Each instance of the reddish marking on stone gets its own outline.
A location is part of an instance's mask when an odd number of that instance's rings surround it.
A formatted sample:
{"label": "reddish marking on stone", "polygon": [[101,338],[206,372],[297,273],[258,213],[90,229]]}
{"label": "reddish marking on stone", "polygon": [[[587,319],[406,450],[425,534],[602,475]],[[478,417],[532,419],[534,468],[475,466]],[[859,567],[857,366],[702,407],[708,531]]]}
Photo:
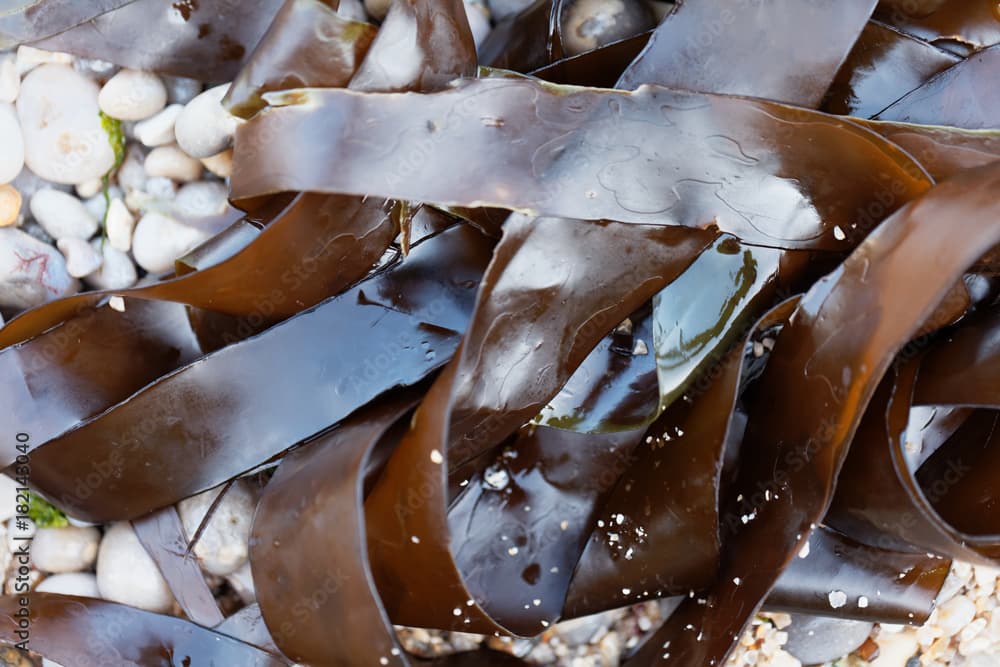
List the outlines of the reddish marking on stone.
{"label": "reddish marking on stone", "polygon": [[[30,275],[33,264],[38,272],[34,277],[46,290],[54,294],[58,293],[57,289],[46,282],[45,277],[47,270],[47,264],[50,258],[44,253],[37,253],[30,257],[24,257],[19,253],[15,251],[15,255],[19,260],[18,265],[16,270],[24,272],[26,274]],[[35,265],[36,261],[39,264]]]}

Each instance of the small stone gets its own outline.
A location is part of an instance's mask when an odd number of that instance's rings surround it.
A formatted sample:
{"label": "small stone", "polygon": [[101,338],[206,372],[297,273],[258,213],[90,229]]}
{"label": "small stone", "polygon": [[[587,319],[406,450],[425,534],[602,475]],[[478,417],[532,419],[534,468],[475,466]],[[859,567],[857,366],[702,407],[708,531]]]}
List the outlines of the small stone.
{"label": "small stone", "polygon": [[132,236],[135,225],[135,218],[125,205],[121,197],[116,197],[110,200],[105,224],[108,241],[112,247],[127,253],[131,248]]}
{"label": "small stone", "polygon": [[597,642],[606,634],[620,615],[614,611],[610,611],[590,615],[558,623],[552,627],[552,632],[557,635],[567,644],[583,644]]}
{"label": "small stone", "polygon": [[20,76],[17,70],[15,58],[11,55],[0,56],[0,103],[13,103],[17,98],[20,88]]}
{"label": "small stone", "polygon": [[236,127],[242,121],[231,114],[222,106],[221,101],[228,90],[230,84],[224,84],[210,89],[200,94],[188,103],[178,117],[175,124],[175,135],[178,144],[183,151],[195,158],[205,158],[219,153],[231,145]]}
{"label": "small stone", "polygon": [[177,193],[177,185],[172,179],[161,176],[149,178],[146,183],[146,192],[152,199],[161,203],[172,201],[175,197]]}
{"label": "small stone", "polygon": [[22,81],[21,90],[16,105],[24,141],[24,156],[27,166],[41,178],[57,183],[75,184],[99,178],[114,165],[114,154],[106,133],[101,126],[97,102],[98,88],[96,84],[67,65],[46,64],[35,69]]}
{"label": "small stone", "polygon": [[870,667],[907,667],[909,660],[917,653],[918,647],[916,636],[912,629],[909,628],[897,633],[880,633],[876,640],[879,646],[879,654],[871,663]]}
{"label": "small stone", "polygon": [[78,57],[74,59],[73,65],[76,70],[100,83],[106,82],[110,78],[121,68],[111,62],[99,59]]}
{"label": "small stone", "polygon": [[19,219],[22,201],[21,196],[17,189],[8,184],[0,185],[0,227],[6,227],[14,225]]}
{"label": "small stone", "polygon": [[383,20],[387,15],[391,0],[364,0],[364,5],[367,12],[371,17],[379,21]]}
{"label": "small stone", "polygon": [[863,644],[870,634],[873,627],[872,623],[824,617],[792,614],[792,623],[785,629],[788,639],[783,649],[806,665],[819,664],[839,658],[850,653]]}
{"label": "small stone", "polygon": [[143,164],[145,158],[145,154],[142,149],[135,145],[132,145],[127,148],[125,156],[122,163],[117,172],[117,182],[120,188],[127,194],[131,191],[135,190],[140,191],[145,189],[146,185],[146,174]]}
{"label": "small stone", "polygon": [[478,49],[489,34],[492,28],[490,22],[488,9],[484,6],[480,4],[465,1],[464,5],[476,48]]}
{"label": "small stone", "polygon": [[91,274],[100,268],[102,261],[102,255],[94,249],[88,241],[77,238],[68,237],[57,240],[57,247],[65,258],[67,271],[72,277],[79,278]]}
{"label": "small stone", "polygon": [[202,158],[201,162],[206,169],[216,176],[225,179],[230,177],[232,172],[232,167],[233,149],[228,149],[220,153],[206,158]]}
{"label": "small stone", "polygon": [[161,146],[173,143],[175,139],[174,129],[177,118],[184,107],[180,104],[171,104],[155,115],[136,124],[134,128],[134,134],[137,140],[149,147]]}
{"label": "small stone", "polygon": [[160,78],[151,72],[123,69],[116,74],[101,88],[98,100],[100,108],[107,115],[120,120],[135,121],[147,119],[163,109],[167,100],[167,92]]}
{"label": "small stone", "polygon": [[965,596],[960,595],[950,599],[937,608],[937,626],[941,631],[944,637],[950,637],[958,632],[972,621],[976,614],[975,604]]}
{"label": "small stone", "polygon": [[55,239],[69,238],[88,239],[98,230],[98,223],[81,201],[72,195],[50,188],[36,191],[30,202],[30,209],[37,222]]}
{"label": "small stone", "polygon": [[163,76],[162,80],[166,88],[169,103],[185,105],[197,96],[202,91],[203,87],[201,82],[190,78],[170,76]]}
{"label": "small stone", "polygon": [[623,39],[628,38],[655,27],[656,21],[652,10],[646,3],[627,0],[574,0],[563,7],[562,15],[562,29],[563,45],[567,55],[577,55]]}
{"label": "small stone", "polygon": [[4,147],[0,151],[0,183],[8,183],[16,178],[22,170],[25,159],[25,155],[23,137],[19,120],[12,104],[8,103],[0,103],[0,145]]}
{"label": "small stone", "polygon": [[175,145],[155,147],[146,157],[144,164],[146,174],[150,177],[163,177],[182,182],[189,182],[199,180],[203,167],[199,160],[191,157]]}
{"label": "small stone", "polygon": [[53,247],[41,242],[19,229],[0,227],[0,305],[16,308],[28,308],[76,292],[80,284],[68,274],[62,255]]}
{"label": "small stone", "polygon": [[71,526],[56,528],[38,528],[32,541],[31,558],[34,565],[43,572],[58,573],[78,572],[90,568],[96,560],[101,533],[95,528],[79,528]]}
{"label": "small stone", "polygon": [[174,210],[181,219],[194,219],[222,215],[228,208],[228,190],[222,183],[210,181],[200,181],[187,184],[179,189],[174,200]]}
{"label": "small stone", "polygon": [[36,586],[35,591],[94,598],[100,598],[96,576],[88,572],[72,572],[68,573],[57,574],[47,577]]}
{"label": "small stone", "polygon": [[[103,190],[102,192],[87,199],[83,203],[88,212],[98,221],[103,220],[108,204],[105,200]],[[122,192],[117,186],[111,185],[107,189],[109,201],[117,198],[122,199]]]}
{"label": "small stone", "polygon": [[[194,552],[207,572],[220,576],[232,574],[247,562],[250,531],[256,503],[255,495],[247,483],[238,481],[226,492],[194,548]],[[218,487],[181,501],[177,507],[186,533],[190,539],[194,534],[210,506],[223,487]]]}
{"label": "small stone", "polygon": [[128,522],[114,523],[104,536],[99,548],[96,579],[102,598],[154,612],[164,613],[170,610],[174,599],[171,592],[153,560],[147,553]]}
{"label": "small stone", "polygon": [[67,53],[48,51],[25,45],[20,45],[17,50],[15,63],[18,74],[22,77],[33,69],[40,65],[49,64],[71,65],[73,61],[72,55]]}
{"label": "small stone", "polygon": [[132,252],[137,264],[150,273],[159,274],[171,270],[176,259],[184,255],[209,238],[209,234],[193,226],[183,224],[173,218],[151,210],[143,215],[136,226],[132,241]]}
{"label": "small stone", "polygon": [[85,200],[93,197],[102,192],[103,188],[103,179],[93,179],[76,185],[74,189],[78,197]]}

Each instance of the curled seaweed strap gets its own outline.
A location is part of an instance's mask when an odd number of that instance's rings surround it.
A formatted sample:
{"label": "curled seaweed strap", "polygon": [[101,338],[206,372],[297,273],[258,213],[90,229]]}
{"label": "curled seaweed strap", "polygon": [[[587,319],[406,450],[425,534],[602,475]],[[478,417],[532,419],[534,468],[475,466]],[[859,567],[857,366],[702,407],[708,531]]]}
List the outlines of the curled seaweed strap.
{"label": "curled seaweed strap", "polygon": [[[750,417],[742,449],[739,478],[736,488],[744,498],[734,509],[751,518],[727,542],[720,574],[702,606],[688,599],[627,664],[631,666],[653,664],[721,664],[744,626],[825,513],[832,497],[833,485],[862,414],[892,358],[932,312],[961,273],[1000,239],[1000,204],[988,193],[1000,185],[1000,164],[966,172],[934,187],[928,194],[887,219],[836,271],[810,289],[781,333],[769,363],[749,402]],[[749,505],[761,483],[771,491],[759,504]],[[886,299],[896,286],[906,285],[906,298]],[[742,610],[736,614],[718,614],[720,605]],[[786,407],[781,419],[775,419],[774,410]]]}

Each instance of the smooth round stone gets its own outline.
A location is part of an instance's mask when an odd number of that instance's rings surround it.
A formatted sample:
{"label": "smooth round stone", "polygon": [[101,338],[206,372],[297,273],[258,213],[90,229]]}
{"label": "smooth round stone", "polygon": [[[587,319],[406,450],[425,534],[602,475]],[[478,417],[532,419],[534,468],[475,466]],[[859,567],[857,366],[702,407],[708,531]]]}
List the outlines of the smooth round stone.
{"label": "smooth round stone", "polygon": [[489,0],[489,6],[491,14],[497,21],[501,21],[510,16],[518,13],[525,9],[532,4],[534,0]]}
{"label": "smooth round stone", "polygon": [[181,219],[194,219],[224,214],[228,207],[228,189],[222,183],[211,181],[200,181],[185,185],[179,189],[174,200],[174,210]]}
{"label": "smooth round stone", "polygon": [[99,592],[103,598],[149,611],[163,613],[169,611],[173,602],[173,596],[155,563],[147,553],[128,522],[120,522],[112,525],[101,542],[97,562],[96,575]]}
{"label": "smooth round stone", "polygon": [[0,229],[0,305],[16,308],[28,308],[64,296],[75,293],[80,284],[68,274],[63,257],[55,248],[39,241],[28,234],[18,229],[8,227]]}
{"label": "smooth round stone", "polygon": [[74,188],[76,195],[83,200],[87,200],[102,192],[103,188],[103,179],[93,179],[83,183],[77,184]]}
{"label": "smooth round stone", "polygon": [[99,269],[102,263],[102,255],[94,249],[88,241],[77,238],[68,237],[57,240],[57,247],[64,256],[68,273],[75,278],[80,278],[88,275]]}
{"label": "smooth round stone", "polygon": [[56,528],[40,528],[36,530],[31,549],[31,558],[34,565],[43,572],[58,573],[78,572],[90,568],[96,560],[101,533],[95,528],[81,528],[70,526]]}
{"label": "smooth round stone", "polygon": [[155,147],[146,157],[144,167],[147,175],[151,178],[162,177],[181,182],[189,182],[199,180],[203,167],[199,160],[190,156],[175,145]]}
{"label": "smooth round stone", "polygon": [[113,247],[107,242],[102,243],[102,239],[95,239],[89,243],[95,251],[101,253],[102,261],[100,268],[86,277],[84,281],[97,290],[119,290],[131,287],[136,283],[138,277],[136,268],[132,260],[127,253]]}
{"label": "smooth round stone", "polygon": [[137,264],[150,273],[159,274],[171,270],[176,259],[182,256],[210,237],[205,231],[183,223],[157,212],[151,211],[144,214],[136,226],[132,241],[132,252]]}
{"label": "smooth round stone", "polygon": [[176,121],[184,107],[180,104],[171,104],[155,115],[136,124],[133,131],[136,139],[146,146],[151,147],[166,145],[175,142],[174,128]]}
{"label": "smooth round stone", "polygon": [[0,185],[0,227],[6,227],[14,225],[18,220],[20,213],[22,201],[21,195],[16,188],[9,184]]}
{"label": "smooth round stone", "polygon": [[464,5],[476,48],[478,49],[482,43],[489,34],[492,28],[490,23],[488,11],[486,7],[477,3],[465,2]]}
{"label": "smooth round stone", "polygon": [[113,76],[100,90],[98,101],[101,110],[107,115],[120,120],[137,121],[149,118],[164,108],[167,101],[167,91],[162,81],[154,73],[128,69],[123,69]]}
{"label": "smooth round stone", "polygon": [[789,639],[783,649],[806,665],[819,664],[840,658],[852,652],[864,643],[870,634],[873,627],[872,623],[826,617],[792,614],[792,622],[785,630]]}
{"label": "smooth round stone", "polygon": [[87,209],[82,201],[70,194],[49,188],[38,190],[32,197],[29,206],[36,221],[55,239],[69,238],[88,239],[98,230],[98,222]]}
{"label": "smooth round stone", "polygon": [[99,593],[96,576],[88,572],[67,573],[55,574],[46,578],[35,587],[35,591],[94,598],[99,598]]}
{"label": "smooth round stone", "polygon": [[575,0],[564,7],[562,17],[562,29],[563,45],[567,56],[576,55],[616,41],[628,38],[655,27],[656,20],[652,10],[646,3],[633,0]]}
{"label": "smooth round stone", "polygon": [[28,72],[40,65],[49,64],[72,65],[73,61],[72,55],[68,53],[44,50],[25,45],[20,45],[17,50],[15,63],[18,72],[22,77]]}
{"label": "smooth round stone", "polygon": [[24,156],[26,165],[39,177],[56,183],[75,184],[99,178],[114,165],[114,154],[106,133],[101,127],[97,102],[98,88],[96,84],[67,65],[46,64],[38,67],[24,78],[16,105],[24,141]]}
{"label": "smooth round stone", "polygon": [[213,174],[218,177],[223,179],[230,178],[232,171],[232,167],[233,149],[228,149],[217,154],[201,160],[204,167]]}
{"label": "smooth round stone", "polygon": [[127,253],[131,248],[132,236],[135,225],[135,218],[125,205],[120,196],[110,200],[105,223],[108,240],[112,247]]}
{"label": "smooth round stone", "polygon": [[14,180],[22,170],[25,160],[25,152],[22,132],[18,118],[14,108],[10,103],[0,103],[0,148],[0,183],[7,183]]}
{"label": "smooth round stone", "polygon": [[367,12],[370,16],[379,21],[383,20],[387,15],[391,0],[364,0],[364,5]]}
{"label": "smooth round stone", "polygon": [[[218,576],[231,575],[247,562],[251,526],[257,499],[246,482],[238,481],[230,489],[219,504],[194,549],[205,571]],[[193,537],[209,508],[223,487],[218,487],[181,501],[177,506],[186,534]]]}
{"label": "smooth round stone", "polygon": [[145,190],[147,176],[143,166],[143,162],[145,158],[145,153],[140,147],[132,145],[127,148],[124,159],[118,170],[116,179],[119,186],[126,194],[133,190]]}
{"label": "smooth round stone", "polygon": [[0,56],[0,103],[13,103],[16,99],[20,89],[20,76],[17,71],[15,59],[11,54],[6,56]]}
{"label": "smooth round stone", "polygon": [[918,651],[919,645],[915,630],[909,629],[895,633],[888,633],[883,630],[876,641],[879,647],[879,653],[869,667],[907,667],[910,660]]}
{"label": "smooth round stone", "polygon": [[241,120],[232,115],[221,105],[221,101],[228,90],[230,84],[224,84],[210,89],[200,94],[188,103],[178,117],[175,124],[175,137],[180,148],[189,155],[196,158],[205,158],[219,153],[231,145],[236,127]]}

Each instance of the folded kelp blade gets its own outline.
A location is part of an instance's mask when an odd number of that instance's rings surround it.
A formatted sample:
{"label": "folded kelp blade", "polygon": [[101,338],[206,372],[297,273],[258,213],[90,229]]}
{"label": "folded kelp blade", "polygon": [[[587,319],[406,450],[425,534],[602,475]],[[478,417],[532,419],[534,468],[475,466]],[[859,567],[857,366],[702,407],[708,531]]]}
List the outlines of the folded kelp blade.
{"label": "folded kelp blade", "polygon": [[869,21],[850,54],[827,91],[822,109],[831,113],[869,117],[873,116],[935,75],[960,61],[959,57],[874,20]]}
{"label": "folded kelp blade", "polygon": [[62,0],[13,0],[0,7],[0,49],[4,50],[59,33],[76,26],[135,1],[136,0],[95,0],[85,3]]}
{"label": "folded kelp blade", "polygon": [[1000,44],[974,54],[938,74],[879,113],[876,118],[881,120],[952,126],[968,129],[1000,129],[1000,86],[995,85],[997,81],[997,72],[1000,68]]}
{"label": "folded kelp blade", "polygon": [[122,66],[208,81],[224,81],[232,79],[265,31],[281,5],[281,0],[262,0],[249,5],[231,0],[186,0],[172,3],[159,0],[135,0],[50,37],[29,40],[33,46],[48,50],[68,52],[80,56],[106,60]]}
{"label": "folded kelp blade", "polygon": [[[366,502],[370,548],[385,557],[373,560],[373,573],[390,617],[397,623],[428,624],[465,631],[502,631],[492,617],[491,600],[478,598],[467,590],[450,554],[446,512],[447,496],[444,461],[454,468],[489,451],[538,413],[606,332],[677,276],[714,238],[711,232],[674,227],[578,222],[546,218],[531,220],[516,216],[509,220],[479,294],[477,308],[458,355],[433,385]],[[550,621],[560,612],[559,592],[550,590],[544,574],[541,582],[519,579],[509,584],[529,592],[534,583],[552,592],[544,602]],[[534,634],[540,627],[538,619],[522,614],[500,619],[521,633]],[[422,490],[419,510],[400,517],[398,509],[407,506],[409,488]],[[441,605],[429,610],[423,600],[440,599]]]}
{"label": "folded kelp blade", "polygon": [[948,127],[855,119],[853,120],[878,133],[904,150],[917,160],[935,180],[943,180],[965,169],[981,166],[1000,159],[1000,130],[965,130]]}
{"label": "folded kelp blade", "polygon": [[[624,73],[617,87],[628,89],[651,83],[686,90],[754,96],[811,107],[818,106],[828,86],[875,8],[876,0],[820,0],[809,2],[794,0],[773,0],[733,3],[723,0],[683,1],[655,30],[645,50]],[[791,74],[785,65],[776,63],[794,63],[795,73]]]}
{"label": "folded kelp blade", "polygon": [[221,665],[237,665],[251,667],[287,667],[288,662],[258,648],[182,619],[156,614],[119,604],[96,599],[46,593],[0,596],[0,640],[13,644],[24,640],[18,637],[18,631],[28,627],[31,650],[57,663],[69,666],[83,664],[111,664],[123,667],[148,667],[155,665],[206,667]]}
{"label": "folded kelp blade", "polygon": [[[124,401],[32,451],[32,482],[71,514],[94,521],[131,519],[226,481],[332,425],[389,388],[416,383],[449,359],[471,314],[476,287],[490,256],[491,241],[467,226],[457,226],[414,247],[407,260],[363,282],[348,291],[253,338],[217,351],[156,381]],[[106,471],[93,480],[86,476],[94,466]]]}
{"label": "folded kelp blade", "polygon": [[[1000,43],[1000,13],[994,0],[964,0],[958,1],[922,0],[912,3],[908,0],[894,0],[890,2],[882,1],[876,13],[880,19],[901,30],[962,56],[966,56],[981,49]],[[920,8],[925,11],[905,11],[912,8]]]}
{"label": "folded kelp blade", "polygon": [[[559,87],[523,78],[466,81],[445,92],[425,95],[359,94],[351,91],[310,89],[266,96],[275,107],[264,110],[238,129],[232,186],[237,199],[286,190],[344,192],[467,207],[488,206],[562,217],[679,224],[696,227],[715,225],[751,244],[848,250],[840,236],[854,224],[858,213],[888,193],[893,209],[927,189],[930,180],[910,157],[877,135],[839,118],[764,101],[644,87],[633,93]],[[289,140],[267,143],[262,138],[281,135]],[[337,170],[328,166],[341,155]]]}
{"label": "folded kelp blade", "polygon": [[234,114],[247,118],[265,105],[260,95],[265,92],[309,86],[318,87],[342,87],[347,85],[367,52],[376,33],[374,26],[345,19],[325,3],[318,0],[289,0],[282,6],[252,55],[233,82],[223,101],[224,105]]}
{"label": "folded kelp blade", "polygon": [[[991,193],[1000,185],[1000,165],[992,165],[955,176],[890,217],[833,273],[810,290],[781,334],[764,374],[748,399],[750,417],[742,448],[738,489],[744,499],[730,510],[749,517],[726,541],[721,574],[702,605],[688,599],[628,663],[636,666],[664,661],[668,664],[720,664],[779,576],[808,539],[813,526],[821,520],[831,500],[834,482],[865,408],[894,355],[919,328],[963,271],[1000,240],[1000,205]],[[769,491],[762,499],[757,495],[761,484]],[[774,410],[789,406],[777,420]],[[755,548],[766,543],[773,548]]]}

